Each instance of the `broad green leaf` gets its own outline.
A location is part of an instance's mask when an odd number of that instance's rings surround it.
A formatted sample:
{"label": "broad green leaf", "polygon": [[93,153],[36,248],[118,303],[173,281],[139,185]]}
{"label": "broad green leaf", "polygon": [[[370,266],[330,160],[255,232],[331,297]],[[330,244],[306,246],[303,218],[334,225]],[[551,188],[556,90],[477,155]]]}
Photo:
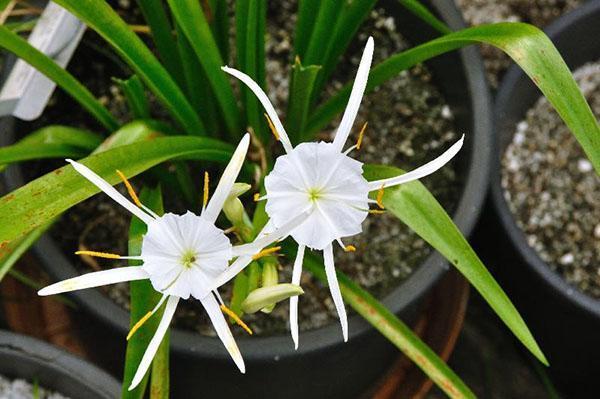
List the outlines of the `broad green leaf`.
{"label": "broad green leaf", "polygon": [[[386,189],[383,200],[386,209],[406,224],[422,238],[443,255],[449,262],[457,268],[478,291],[507,326],[529,351],[543,363],[549,364],[519,313],[510,300],[480,260],[451,218],[426,188],[420,182],[416,181],[399,186]],[[405,172],[393,167],[373,165],[366,165],[364,174],[367,180],[375,180],[399,175]]]}
{"label": "broad green leaf", "polygon": [[422,3],[417,0],[398,0],[398,2],[412,13],[435,29],[442,34],[447,34],[453,32],[444,22],[440,20],[431,13]]}
{"label": "broad green leaf", "polygon": [[140,9],[151,31],[153,41],[164,65],[172,77],[182,86],[182,66],[182,62],[177,51],[177,47],[173,45],[175,40],[171,23],[163,4],[163,0],[137,0]]}
{"label": "broad green leaf", "polygon": [[11,0],[0,0],[0,11],[2,11],[10,4]]}
{"label": "broad green leaf", "polygon": [[69,73],[58,65],[51,59],[32,46],[25,40],[4,26],[0,26],[0,46],[19,57],[42,73],[54,82],[72,97],[80,104],[106,128],[111,131],[115,129],[118,125],[117,121],[103,105],[76,79]]}
{"label": "broad green leaf", "polygon": [[[458,376],[446,365],[444,361],[419,338],[411,329],[366,291],[361,288],[344,274],[338,270],[337,275],[340,287],[344,300],[358,313],[417,365],[441,389],[451,398],[475,398],[474,394]],[[304,259],[304,267],[323,282],[327,282],[322,260],[317,260],[315,256],[311,254]]]}
{"label": "broad green leaf", "polygon": [[199,2],[195,0],[167,0],[173,15],[179,26],[184,33],[195,52],[199,62],[202,66],[222,111],[229,135],[233,138],[240,138],[243,132],[239,112],[233,92],[227,76],[221,69],[223,62],[218,48]]}
{"label": "broad green leaf", "polygon": [[[242,303],[246,298],[248,294],[248,277],[246,271],[243,271],[236,275],[234,279],[232,294],[230,302],[230,308],[234,313],[240,317],[244,314],[241,307]],[[235,322],[231,317],[229,322]]]}
{"label": "broad green leaf", "polygon": [[[500,23],[479,26],[448,34],[390,57],[372,69],[367,86],[367,91],[371,90],[397,75],[400,72],[416,64],[450,51],[473,44],[487,44],[492,45],[506,52],[525,72],[539,88],[553,106],[580,143],[598,173],[600,173],[600,128],[589,107],[564,61],[548,37],[540,30],[533,26],[522,23]],[[334,117],[344,109],[352,87],[348,84],[314,113],[307,126],[308,134],[314,134],[325,127]]]}
{"label": "broad green leaf", "polygon": [[30,160],[49,158],[81,157],[88,154],[102,142],[102,137],[94,133],[80,129],[57,125],[50,125],[33,132],[13,145],[5,146],[0,149],[0,171],[2,171],[8,164]]}
{"label": "broad green leaf", "polygon": [[[98,189],[78,174],[69,164],[47,174],[0,198],[0,243],[7,243],[46,223],[72,206],[88,198],[99,191]],[[120,180],[115,171],[119,169],[129,178],[163,162],[172,159],[188,159],[227,162],[232,154],[232,147],[216,140],[199,137],[175,137],[161,137],[116,148],[84,158],[80,161],[112,184],[117,184]],[[13,222],[19,219],[19,223]]]}
{"label": "broad green leaf", "polygon": [[102,152],[121,146],[132,144],[136,142],[150,140],[168,134],[172,134],[173,130],[170,126],[155,120],[149,119],[147,120],[137,120],[127,123],[117,130],[107,138],[98,146],[94,150],[91,154],[96,154]]}
{"label": "broad green leaf", "polygon": [[205,134],[205,129],[195,110],[187,100],[184,94],[177,84],[169,74],[143,42],[105,1],[91,0],[56,0],[55,2],[72,13],[103,37],[116,51],[120,56],[146,84],[178,122],[185,128],[186,133],[194,135]]}
{"label": "broad green leaf", "polygon": [[116,78],[112,79],[119,84],[127,100],[128,105],[134,119],[149,118],[150,114],[149,104],[145,92],[143,84],[137,75],[135,75],[125,80]]}
{"label": "broad green leaf", "polygon": [[221,54],[222,59],[227,63],[230,57],[229,48],[229,42],[230,38],[229,33],[229,13],[227,0],[210,0],[210,8],[212,20],[209,18],[212,31],[214,37]]}
{"label": "broad green leaf", "polygon": [[316,78],[321,67],[316,65],[303,66],[298,58],[293,63],[289,93],[288,109],[286,119],[286,130],[293,144],[300,141],[301,135],[304,131],[307,119],[312,94]]}
{"label": "broad green leaf", "polygon": [[294,51],[296,55],[303,59],[309,44],[313,29],[316,17],[318,13],[320,3],[313,0],[298,0],[298,7],[297,20],[294,37]]}
{"label": "broad green leaf", "polygon": [[307,65],[322,65],[327,55],[323,50],[328,48],[333,38],[331,30],[332,26],[336,26],[342,8],[338,2],[334,1],[323,1],[319,3],[318,12],[314,24],[306,52],[301,61]]}
{"label": "broad green leaf", "polygon": [[[152,394],[156,388],[162,393],[168,396],[161,395],[157,397],[168,397],[169,386],[168,371],[168,331],[163,340],[153,362],[151,373],[147,374],[135,390],[128,391],[129,384],[133,378],[145,351],[157,328],[164,310],[163,307],[140,327],[127,343],[122,392],[122,399],[140,399],[144,397],[149,375],[152,374]],[[130,329],[134,326],[137,322],[153,309],[161,298],[161,294],[154,290],[149,280],[130,281]],[[141,254],[142,239],[148,227],[138,218],[132,218],[129,233],[128,251],[131,256]],[[140,194],[140,201],[159,215],[163,214],[162,194],[160,188],[153,189],[143,188]],[[140,261],[131,261],[131,266],[139,266]]]}

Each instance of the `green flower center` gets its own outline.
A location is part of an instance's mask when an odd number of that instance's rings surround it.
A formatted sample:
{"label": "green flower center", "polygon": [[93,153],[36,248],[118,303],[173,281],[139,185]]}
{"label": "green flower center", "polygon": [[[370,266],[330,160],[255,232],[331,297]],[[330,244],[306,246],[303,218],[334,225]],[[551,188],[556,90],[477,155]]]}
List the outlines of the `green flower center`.
{"label": "green flower center", "polygon": [[322,195],[322,193],[320,189],[312,188],[310,189],[309,189],[307,193],[311,202],[316,202]]}
{"label": "green flower center", "polygon": [[191,268],[196,261],[197,260],[196,255],[196,253],[190,250],[184,253],[181,259],[181,262],[184,267],[188,269]]}

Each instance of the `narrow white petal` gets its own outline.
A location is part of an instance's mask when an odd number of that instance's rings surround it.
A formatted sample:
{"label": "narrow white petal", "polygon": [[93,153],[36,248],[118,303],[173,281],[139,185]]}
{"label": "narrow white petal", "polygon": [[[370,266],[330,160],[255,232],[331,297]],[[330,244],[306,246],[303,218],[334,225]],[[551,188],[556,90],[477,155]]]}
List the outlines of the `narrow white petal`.
{"label": "narrow white petal", "polygon": [[43,296],[58,294],[68,292],[122,282],[132,281],[137,280],[146,279],[150,276],[140,267],[133,266],[129,267],[124,267],[90,273],[59,282],[46,287],[38,291],[38,295]]}
{"label": "narrow white petal", "polygon": [[224,203],[228,197],[235,182],[238,176],[246,156],[250,141],[250,136],[247,132],[238,145],[230,161],[225,169],[211,198],[201,216],[210,222],[214,223],[222,209]]}
{"label": "narrow white petal", "polygon": [[149,368],[168,328],[176,310],[179,298],[175,296],[169,296],[163,315],[155,333],[148,346],[144,354],[136,372],[128,389],[130,391],[136,388],[145,375]]}
{"label": "narrow white petal", "polygon": [[209,316],[217,334],[232,358],[242,373],[245,373],[245,367],[243,359],[238,347],[233,337],[229,327],[221,310],[217,301],[213,295],[209,295],[200,300]]}
{"label": "narrow white petal", "polygon": [[374,47],[373,38],[369,37],[362,56],[357,73],[349,99],[348,103],[333,142],[336,149],[341,152],[346,142],[355,119],[366,87],[373,55],[373,51]]}
{"label": "narrow white petal", "polygon": [[419,179],[435,172],[451,160],[460,150],[464,141],[464,134],[460,139],[441,155],[437,158],[423,165],[412,171],[395,177],[369,182],[369,191],[379,190],[382,186],[387,187],[398,185]]}
{"label": "narrow white petal", "polygon": [[[292,296],[290,299],[290,328],[292,337],[296,351],[298,348],[299,337],[298,316],[298,296]],[[297,255],[293,266],[292,283],[296,285],[300,285],[301,276],[303,259],[304,258],[305,246],[303,245],[299,245]]]}
{"label": "narrow white petal", "polygon": [[348,327],[347,316],[337,278],[334,264],[333,251],[332,245],[330,244],[323,250],[325,269],[328,283],[333,300],[340,320],[343,336],[345,343],[348,339]]}
{"label": "narrow white petal", "polygon": [[140,219],[147,224],[154,220],[152,217],[139,208],[120,193],[115,188],[86,166],[70,159],[66,159],[73,167],[79,173],[111,198]]}
{"label": "narrow white petal", "polygon": [[290,152],[293,148],[286,132],[274,108],[265,92],[262,89],[251,77],[240,71],[224,65],[221,70],[235,77],[247,85],[250,90],[254,93],[263,106],[265,110],[275,127],[286,152]]}

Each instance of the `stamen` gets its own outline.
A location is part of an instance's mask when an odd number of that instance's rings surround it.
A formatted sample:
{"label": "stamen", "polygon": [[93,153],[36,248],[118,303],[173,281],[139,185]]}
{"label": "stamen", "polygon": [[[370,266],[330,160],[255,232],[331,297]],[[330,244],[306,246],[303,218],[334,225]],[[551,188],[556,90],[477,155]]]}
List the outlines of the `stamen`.
{"label": "stamen", "polygon": [[209,192],[209,176],[208,172],[205,171],[204,174],[204,179],[203,198],[203,208],[205,208],[208,202]]}
{"label": "stamen", "polygon": [[144,323],[153,315],[153,311],[149,311],[146,315],[141,318],[132,328],[128,334],[126,338],[127,341],[129,341],[131,337],[136,333],[139,328],[141,328]]}
{"label": "stamen", "polygon": [[280,137],[273,123],[269,117],[265,112],[264,114],[265,118],[266,118],[270,129],[272,133],[275,137],[277,141],[280,141]]}
{"label": "stamen", "polygon": [[344,247],[344,251],[347,252],[354,252],[356,251],[356,247],[352,245],[347,245]]}
{"label": "stamen", "polygon": [[253,198],[254,202],[258,202],[260,199],[260,193],[255,193],[253,196]]}
{"label": "stamen", "polygon": [[253,335],[253,331],[249,328],[247,324],[242,321],[237,314],[233,312],[233,311],[223,304],[219,305],[223,313],[224,313],[233,319],[235,322],[237,324],[245,330],[249,335]]}
{"label": "stamen", "polygon": [[384,210],[372,209],[368,210],[368,213],[371,214],[384,214],[385,212]]}
{"label": "stamen", "polygon": [[262,250],[258,253],[252,256],[252,259],[255,260],[267,256],[280,250],[282,248],[279,246],[275,246],[277,247],[273,247]]}
{"label": "stamen", "polygon": [[360,131],[358,139],[356,145],[356,149],[359,150],[361,146],[364,134],[368,124],[366,121]]}
{"label": "stamen", "polygon": [[376,202],[380,209],[385,209],[385,207],[382,202],[384,193],[384,185],[382,184],[377,193]]}
{"label": "stamen", "polygon": [[129,194],[133,201],[138,207],[142,208],[144,207],[140,201],[132,186],[126,177],[120,170],[116,170],[117,173],[123,182]]}
{"label": "stamen", "polygon": [[111,259],[122,259],[121,255],[110,253],[93,251],[81,250],[74,253],[77,255],[85,255],[95,257]]}

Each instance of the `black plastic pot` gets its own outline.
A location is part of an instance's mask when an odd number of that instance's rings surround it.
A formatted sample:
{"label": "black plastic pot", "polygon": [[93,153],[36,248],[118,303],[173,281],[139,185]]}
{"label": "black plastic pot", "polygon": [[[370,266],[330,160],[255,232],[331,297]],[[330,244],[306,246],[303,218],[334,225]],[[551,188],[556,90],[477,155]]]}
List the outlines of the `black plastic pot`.
{"label": "black plastic pot", "polygon": [[[240,375],[219,340],[184,331],[173,331],[171,342],[173,353],[171,386],[175,397],[189,397],[191,393],[224,397],[315,398],[346,398],[359,396],[384,372],[398,352],[368,324],[358,316],[352,316],[349,321],[350,338],[348,343],[344,343],[337,323],[312,331],[301,333],[301,347],[295,352],[289,335],[237,339],[246,363],[247,374]],[[436,58],[429,65],[433,70],[436,82],[450,104],[459,130],[467,134],[466,144],[457,162],[464,187],[453,219],[465,234],[469,234],[478,218],[487,187],[490,156],[491,108],[481,60],[475,47],[464,50]],[[409,321],[419,310],[420,300],[447,269],[447,263],[435,252],[407,280],[384,299],[385,306]],[[73,294],[74,299],[85,309],[103,322],[125,335],[129,325],[129,315],[98,290],[87,290]],[[35,245],[34,250],[52,277],[58,280],[70,277],[79,273],[47,234]],[[384,4],[398,19],[397,23],[414,44],[437,36],[430,28],[393,1]],[[432,7],[454,29],[464,28],[464,22],[451,0],[433,0]],[[6,173],[10,187],[19,186],[24,182],[17,168]],[[0,139],[7,143],[10,135],[2,134]],[[11,129],[10,122],[6,121],[4,129]]]}
{"label": "black plastic pot", "polygon": [[31,383],[35,381],[42,387],[52,390],[74,399],[78,398],[95,399],[113,399],[120,396],[120,385],[114,378],[92,365],[44,342],[28,337],[0,330],[0,374],[11,379],[23,379]]}
{"label": "black plastic pot", "polygon": [[[550,370],[558,381],[562,381],[568,390],[600,385],[597,376],[600,365],[600,347],[597,342],[600,329],[600,302],[580,292],[552,270],[527,243],[526,236],[518,226],[504,198],[501,183],[501,157],[514,134],[517,124],[540,96],[540,92],[518,66],[512,66],[499,89],[495,111],[496,147],[494,153],[492,184],[492,193],[494,206],[513,252],[504,262],[499,273],[513,291],[518,306],[551,364]],[[551,24],[546,31],[572,71],[584,63],[600,59],[600,1],[596,0],[587,3]]]}

